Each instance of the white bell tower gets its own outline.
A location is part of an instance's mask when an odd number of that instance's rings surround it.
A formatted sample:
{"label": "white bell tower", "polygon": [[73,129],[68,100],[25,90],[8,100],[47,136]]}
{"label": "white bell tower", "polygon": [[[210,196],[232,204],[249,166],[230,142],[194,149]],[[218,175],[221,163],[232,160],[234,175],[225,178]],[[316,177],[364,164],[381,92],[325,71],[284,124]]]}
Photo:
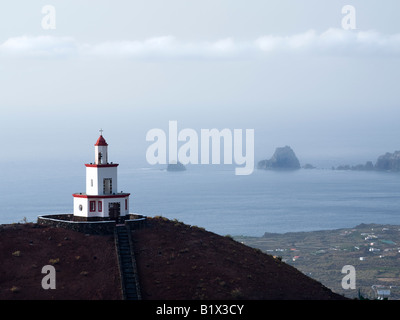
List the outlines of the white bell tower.
{"label": "white bell tower", "polygon": [[129,193],[118,192],[118,179],[117,170],[118,164],[108,163],[108,145],[102,134],[104,130],[100,130],[100,136],[95,145],[95,159],[94,163],[85,164],[86,168],[86,193],[77,193],[73,194],[74,200],[74,216],[86,218],[92,218],[117,219],[121,216],[125,215],[129,215]]}
{"label": "white bell tower", "polygon": [[100,131],[101,134],[97,141],[95,145],[95,164],[99,165],[100,164],[107,164],[108,162],[108,145],[102,135],[103,130],[101,128]]}

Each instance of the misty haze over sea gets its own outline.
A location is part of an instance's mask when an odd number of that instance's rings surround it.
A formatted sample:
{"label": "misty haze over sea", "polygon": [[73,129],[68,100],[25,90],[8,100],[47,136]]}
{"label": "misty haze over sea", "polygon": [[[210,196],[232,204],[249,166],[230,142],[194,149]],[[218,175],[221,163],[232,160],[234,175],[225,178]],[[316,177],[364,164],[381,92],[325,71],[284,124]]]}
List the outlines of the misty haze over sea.
{"label": "misty haze over sea", "polygon": [[[102,128],[109,147],[110,160],[119,163],[119,191],[130,192],[130,208],[146,216],[163,215],[222,234],[259,236],[266,232],[302,231],[348,227],[370,222],[399,224],[400,192],[400,174],[380,172],[332,171],[331,166],[364,164],[399,148],[400,18],[400,0],[367,0],[355,2],[307,0],[253,0],[250,5],[243,1],[186,0],[119,1],[117,6],[111,1],[54,0],[47,4],[24,0],[1,2],[0,8],[0,127],[2,131],[0,162],[0,223],[16,223],[24,218],[34,222],[39,214],[72,213],[72,193],[85,191],[85,164],[93,161],[93,146]],[[178,131],[189,127],[199,134],[202,129],[254,130],[254,162],[270,158],[276,148],[288,145],[294,150],[302,165],[309,163],[321,169],[290,172],[255,171],[250,176],[235,176],[234,168],[226,166],[188,166],[187,171],[173,174],[151,167],[145,158],[147,148],[146,133],[155,128],[167,131],[169,121],[177,121]]]}
{"label": "misty haze over sea", "polygon": [[[396,173],[378,172],[341,171],[328,169],[301,170],[290,172],[282,172],[255,170],[253,174],[248,176],[235,176],[233,167],[221,165],[207,166],[188,165],[185,172],[168,172],[162,167],[139,166],[120,161],[119,174],[119,191],[131,192],[131,211],[150,216],[161,215],[171,219],[177,219],[187,224],[200,226],[219,234],[261,236],[266,232],[283,232],[306,231],[354,227],[361,223],[375,223],[400,224],[400,175]],[[0,223],[15,223],[26,217],[28,221],[36,221],[37,216],[43,214],[72,213],[72,192],[85,192],[85,169],[82,163],[54,163],[43,166],[35,163],[25,166],[20,166],[10,162],[2,165],[6,170],[1,171],[0,201],[2,205],[0,212]]]}

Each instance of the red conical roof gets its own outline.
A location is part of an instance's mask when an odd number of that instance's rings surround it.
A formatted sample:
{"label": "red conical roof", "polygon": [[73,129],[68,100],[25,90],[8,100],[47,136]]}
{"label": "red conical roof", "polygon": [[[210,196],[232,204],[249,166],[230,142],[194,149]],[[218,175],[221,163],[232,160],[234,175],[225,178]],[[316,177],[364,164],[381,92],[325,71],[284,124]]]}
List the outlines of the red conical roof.
{"label": "red conical roof", "polygon": [[97,141],[95,145],[96,146],[108,146],[107,142],[105,140],[101,134]]}

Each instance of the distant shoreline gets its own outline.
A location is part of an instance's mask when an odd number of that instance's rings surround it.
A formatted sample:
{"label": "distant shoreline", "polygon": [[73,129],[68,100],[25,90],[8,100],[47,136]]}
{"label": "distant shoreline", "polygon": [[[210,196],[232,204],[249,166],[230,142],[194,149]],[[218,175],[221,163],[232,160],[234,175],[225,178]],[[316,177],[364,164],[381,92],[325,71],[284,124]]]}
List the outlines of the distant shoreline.
{"label": "distant shoreline", "polygon": [[[274,235],[283,236],[296,234],[313,233],[313,232],[318,233],[328,232],[341,231],[357,229],[366,228],[389,228],[387,227],[395,228],[399,228],[399,232],[400,230],[400,222],[397,226],[397,224],[387,224],[367,223],[362,223],[352,227],[335,228],[331,229],[324,229],[309,231],[299,231],[280,233],[269,232],[265,232],[264,235],[257,238],[265,237],[265,235]],[[253,238],[254,237],[249,237],[249,238]],[[399,245],[400,247],[400,242]]]}

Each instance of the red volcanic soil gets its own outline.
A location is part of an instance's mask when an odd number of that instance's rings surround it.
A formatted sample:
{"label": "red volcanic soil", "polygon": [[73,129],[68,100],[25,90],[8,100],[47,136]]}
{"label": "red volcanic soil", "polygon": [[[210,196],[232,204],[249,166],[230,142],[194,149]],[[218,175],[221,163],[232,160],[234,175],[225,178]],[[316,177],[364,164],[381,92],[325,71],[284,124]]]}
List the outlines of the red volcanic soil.
{"label": "red volcanic soil", "polygon": [[[27,299],[55,300],[74,299],[107,299],[112,300],[121,298],[120,281],[114,240],[114,236],[101,236],[89,235],[61,228],[45,227],[34,224],[13,224],[0,226],[0,299],[4,300]],[[46,274],[40,273],[44,265],[54,265],[56,272],[56,289],[43,290],[41,283]]]}
{"label": "red volcanic soil", "polygon": [[[325,300],[345,299],[342,296],[335,294],[318,282],[306,276],[296,269],[271,256],[237,242],[230,238],[217,235],[201,228],[189,226],[177,221],[171,221],[164,218],[148,218],[148,224],[145,229],[132,231],[132,235],[140,282],[142,298],[146,300],[234,299]],[[35,224],[0,225],[0,299],[5,300],[27,299],[58,300],[72,299],[95,300],[117,300],[122,299],[117,259],[113,236],[87,235],[66,229],[40,226]],[[44,276],[41,272],[44,265],[54,265],[56,272],[56,289],[44,290],[40,284]]]}
{"label": "red volcanic soil", "polygon": [[177,221],[171,221],[161,217],[154,219],[149,219],[148,228],[133,232],[135,252],[142,290],[142,299],[213,299],[284,300],[340,300],[345,298],[334,293],[320,283],[306,276],[296,269],[258,250],[244,245],[230,238],[217,235],[201,228],[189,226]]}

